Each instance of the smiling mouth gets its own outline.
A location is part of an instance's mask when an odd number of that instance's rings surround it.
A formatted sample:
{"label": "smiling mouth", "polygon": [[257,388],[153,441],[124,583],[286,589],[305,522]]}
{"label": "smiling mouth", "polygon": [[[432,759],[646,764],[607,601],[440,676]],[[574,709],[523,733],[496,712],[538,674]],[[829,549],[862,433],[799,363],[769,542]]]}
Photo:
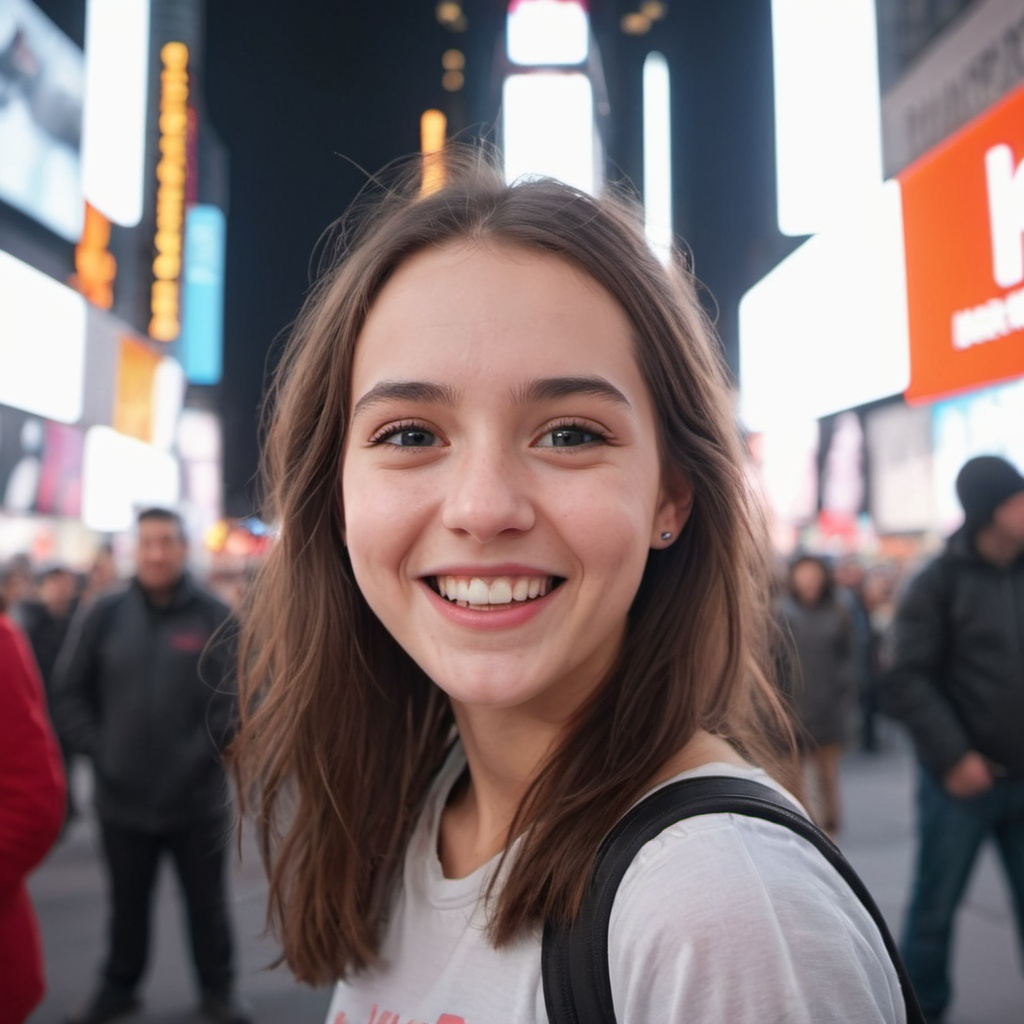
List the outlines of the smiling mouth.
{"label": "smiling mouth", "polygon": [[462,608],[485,609],[508,606],[515,603],[524,603],[546,596],[564,582],[564,578],[552,576],[508,576],[488,577],[435,576],[426,578],[426,582],[438,595]]}

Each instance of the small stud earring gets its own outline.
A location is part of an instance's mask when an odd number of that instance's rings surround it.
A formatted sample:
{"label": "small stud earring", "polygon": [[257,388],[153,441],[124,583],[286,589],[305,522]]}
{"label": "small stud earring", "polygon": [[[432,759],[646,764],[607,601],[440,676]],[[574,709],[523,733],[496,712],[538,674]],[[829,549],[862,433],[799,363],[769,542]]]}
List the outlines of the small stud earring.
{"label": "small stud earring", "polygon": [[672,537],[672,533],[669,531],[665,531],[660,534],[661,541],[669,541]]}

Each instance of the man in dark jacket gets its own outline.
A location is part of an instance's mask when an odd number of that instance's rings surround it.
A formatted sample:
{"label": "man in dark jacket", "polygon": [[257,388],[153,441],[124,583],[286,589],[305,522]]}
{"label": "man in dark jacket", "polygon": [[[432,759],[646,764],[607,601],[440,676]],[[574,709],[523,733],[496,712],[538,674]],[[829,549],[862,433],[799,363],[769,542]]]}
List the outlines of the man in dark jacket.
{"label": "man in dark jacket", "polygon": [[899,605],[894,623],[894,664],[883,686],[883,708],[908,726],[921,766],[918,796],[918,858],[901,951],[928,1019],[940,1020],[952,996],[948,968],[953,919],[982,843],[990,836],[998,842],[1013,894],[1018,928],[1024,945],[1024,478],[1009,462],[991,455],[968,460],[957,477],[957,492],[965,513],[964,526],[951,537],[944,552],[913,580]]}
{"label": "man in dark jacket", "polygon": [[164,851],[172,856],[187,904],[193,956],[201,989],[202,1013],[221,1024],[246,1024],[249,1018],[234,995],[233,942],[227,908],[225,849],[230,830],[231,806],[221,752],[230,735],[236,711],[229,651],[221,629],[230,612],[222,602],[199,587],[185,571],[188,548],[180,516],[165,509],[149,509],[138,516],[135,576],[124,590],[102,596],[75,620],[56,667],[55,714],[61,735],[94,762],[95,796],[112,902],[107,956],[98,993],[68,1024],[103,1024],[138,1008],[136,990],[147,965],[151,900],[159,862]]}

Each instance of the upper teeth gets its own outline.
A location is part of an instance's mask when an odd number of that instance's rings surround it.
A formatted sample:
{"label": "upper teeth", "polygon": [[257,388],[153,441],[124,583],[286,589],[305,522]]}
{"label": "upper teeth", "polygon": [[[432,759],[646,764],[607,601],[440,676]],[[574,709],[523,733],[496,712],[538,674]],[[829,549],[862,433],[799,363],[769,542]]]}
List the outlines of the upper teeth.
{"label": "upper teeth", "polygon": [[498,605],[545,596],[551,589],[552,577],[519,577],[505,576],[489,578],[472,577],[438,576],[436,580],[440,594],[449,600],[474,605]]}

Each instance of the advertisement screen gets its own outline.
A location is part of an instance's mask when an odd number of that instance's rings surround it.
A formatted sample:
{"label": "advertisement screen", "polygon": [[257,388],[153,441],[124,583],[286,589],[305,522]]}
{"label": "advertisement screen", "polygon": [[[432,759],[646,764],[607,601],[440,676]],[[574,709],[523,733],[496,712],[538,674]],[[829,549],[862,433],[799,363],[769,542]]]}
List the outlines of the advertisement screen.
{"label": "advertisement screen", "polygon": [[81,473],[83,450],[83,434],[75,428],[43,419],[13,408],[0,405],[0,509],[8,513],[19,514],[37,513],[76,519],[81,513]]}
{"label": "advertisement screen", "polygon": [[912,377],[905,396],[912,401],[931,401],[1017,377],[1024,371],[1024,86],[1019,88],[899,176],[903,197]]}
{"label": "advertisement screen", "polygon": [[81,235],[84,205],[81,184],[80,159],[84,70],[83,53],[30,0],[3,0],[0,10],[0,198],[71,242]]}

